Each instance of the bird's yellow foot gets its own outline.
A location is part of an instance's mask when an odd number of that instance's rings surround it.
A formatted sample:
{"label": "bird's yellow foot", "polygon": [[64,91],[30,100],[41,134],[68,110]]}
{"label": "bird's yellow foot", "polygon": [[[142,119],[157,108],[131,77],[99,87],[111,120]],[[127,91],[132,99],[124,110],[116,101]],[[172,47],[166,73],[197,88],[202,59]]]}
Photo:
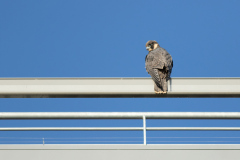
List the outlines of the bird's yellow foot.
{"label": "bird's yellow foot", "polygon": [[155,91],[156,94],[167,94],[167,91],[158,91],[160,92]]}
{"label": "bird's yellow foot", "polygon": [[156,94],[162,94],[164,92],[162,91],[158,91],[160,92],[155,91]]}

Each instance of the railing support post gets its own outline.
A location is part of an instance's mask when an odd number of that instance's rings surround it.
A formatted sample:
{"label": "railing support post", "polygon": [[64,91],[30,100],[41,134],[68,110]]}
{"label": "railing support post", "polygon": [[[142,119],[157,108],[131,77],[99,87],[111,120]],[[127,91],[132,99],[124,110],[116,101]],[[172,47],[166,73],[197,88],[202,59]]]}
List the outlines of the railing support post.
{"label": "railing support post", "polygon": [[144,145],[148,144],[146,142],[146,116],[143,116],[143,135]]}

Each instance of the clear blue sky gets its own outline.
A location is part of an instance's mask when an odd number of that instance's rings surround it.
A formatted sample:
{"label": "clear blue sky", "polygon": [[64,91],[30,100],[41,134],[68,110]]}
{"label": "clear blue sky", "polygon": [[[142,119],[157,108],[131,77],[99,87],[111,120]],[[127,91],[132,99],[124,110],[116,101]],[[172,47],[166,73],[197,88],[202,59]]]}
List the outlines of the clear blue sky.
{"label": "clear blue sky", "polygon": [[[172,55],[174,62],[172,77],[239,77],[240,59],[239,49],[240,39],[240,0],[174,0],[170,1],[156,0],[151,1],[135,0],[125,0],[119,1],[103,0],[99,1],[95,0],[84,1],[76,0],[46,0],[36,1],[26,0],[22,1],[14,0],[0,0],[0,77],[149,77],[145,69],[144,59],[146,54],[145,43],[149,40],[155,40]],[[149,98],[141,99],[89,99],[77,98],[75,99],[0,99],[0,112],[120,112],[162,112],[166,111],[183,112],[197,111],[206,112],[240,112],[240,100],[231,98],[221,99],[177,99],[173,98],[165,99],[153,99]],[[43,120],[26,121],[6,120],[0,120],[0,127],[56,126],[80,126],[141,126],[142,122],[138,120],[115,120],[111,121],[101,120],[97,121],[91,120]],[[142,132],[0,132],[0,137],[30,137],[37,138],[38,144],[39,138],[100,137],[137,137],[130,139],[123,139],[127,141],[141,141],[136,143],[142,143]],[[229,126],[240,127],[240,121],[236,120],[148,120],[147,126]],[[240,132],[148,132],[149,141],[167,141],[175,139],[158,139],[150,137],[238,137]],[[240,139],[209,139],[205,138],[204,141],[236,141],[231,143],[240,143]],[[178,141],[198,141],[203,139],[176,139]],[[12,139],[1,138],[0,142],[8,141]],[[188,142],[192,143],[211,143],[209,142]],[[186,142],[171,142],[175,143],[188,143]],[[30,141],[36,139],[26,139]]]}

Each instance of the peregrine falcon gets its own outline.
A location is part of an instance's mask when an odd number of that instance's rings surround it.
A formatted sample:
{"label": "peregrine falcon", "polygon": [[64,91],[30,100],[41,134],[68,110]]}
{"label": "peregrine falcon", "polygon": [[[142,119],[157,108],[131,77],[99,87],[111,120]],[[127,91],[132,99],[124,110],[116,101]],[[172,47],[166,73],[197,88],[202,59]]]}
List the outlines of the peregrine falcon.
{"label": "peregrine falcon", "polygon": [[173,61],[171,55],[163,48],[161,48],[157,42],[153,40],[151,40],[146,43],[146,48],[149,52],[146,56],[145,60],[145,64],[146,70],[151,76],[154,82],[154,87],[155,93],[160,94],[166,94],[168,90],[168,83],[167,83],[170,78],[171,73],[173,66]]}

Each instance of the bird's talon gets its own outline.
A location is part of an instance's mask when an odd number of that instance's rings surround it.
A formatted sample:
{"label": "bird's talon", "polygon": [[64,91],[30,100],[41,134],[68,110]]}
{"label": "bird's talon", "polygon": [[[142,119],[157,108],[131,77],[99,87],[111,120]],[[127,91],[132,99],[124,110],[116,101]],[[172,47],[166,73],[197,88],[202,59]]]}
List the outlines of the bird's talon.
{"label": "bird's talon", "polygon": [[157,94],[162,94],[164,92],[161,91],[157,92],[157,91],[154,92]]}

